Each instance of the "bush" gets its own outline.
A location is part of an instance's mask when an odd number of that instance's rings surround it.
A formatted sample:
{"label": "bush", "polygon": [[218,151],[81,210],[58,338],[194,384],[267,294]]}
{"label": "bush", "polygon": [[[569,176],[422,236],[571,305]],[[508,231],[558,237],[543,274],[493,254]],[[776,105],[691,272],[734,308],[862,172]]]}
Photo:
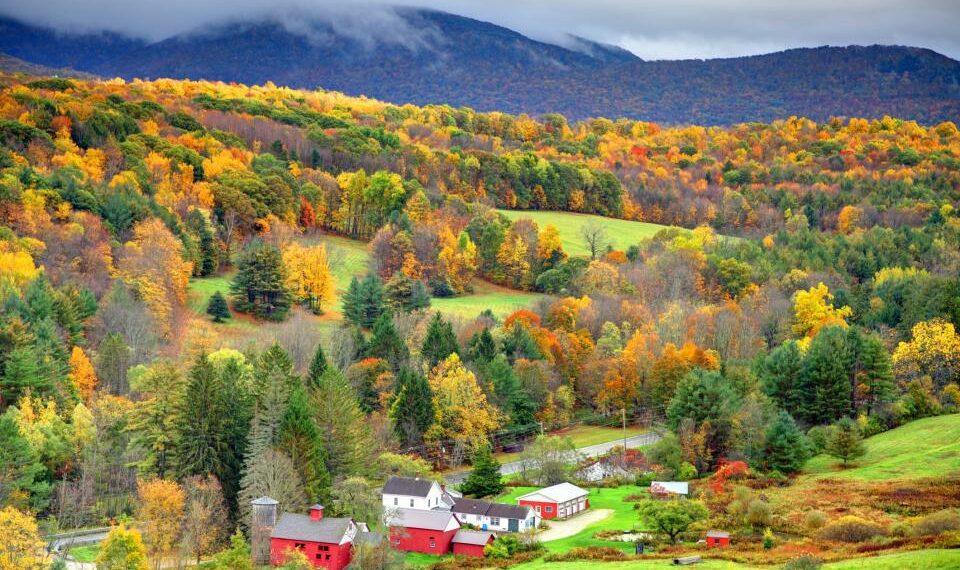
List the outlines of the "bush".
{"label": "bush", "polygon": [[952,531],[960,530],[960,515],[954,510],[943,510],[925,516],[919,519],[914,525],[911,533],[918,536],[937,535]]}
{"label": "bush", "polygon": [[764,532],[762,540],[762,545],[765,550],[771,550],[775,545],[775,536],[771,530],[772,529],[767,528]]}
{"label": "bush", "polygon": [[683,462],[680,467],[676,475],[676,479],[682,481],[689,481],[697,478],[697,471],[695,467],[688,462]]}
{"label": "bush", "polygon": [[856,516],[845,516],[839,520],[825,527],[820,531],[819,536],[824,539],[850,543],[863,542],[884,534],[883,528],[871,522]]}
{"label": "bush", "polygon": [[757,529],[764,527],[768,527],[772,522],[772,509],[769,503],[759,499],[755,499],[749,503],[745,517],[746,521],[752,528]]}
{"label": "bush", "polygon": [[820,511],[810,511],[805,515],[804,525],[808,530],[815,531],[821,529],[826,524],[827,520],[826,514]]}
{"label": "bush", "polygon": [[796,559],[790,561],[783,566],[783,570],[818,570],[822,567],[823,561],[819,558],[809,554],[805,554]]}
{"label": "bush", "polygon": [[823,453],[826,446],[827,438],[827,429],[823,426],[816,426],[809,429],[807,433],[807,437],[813,452],[815,455]]}

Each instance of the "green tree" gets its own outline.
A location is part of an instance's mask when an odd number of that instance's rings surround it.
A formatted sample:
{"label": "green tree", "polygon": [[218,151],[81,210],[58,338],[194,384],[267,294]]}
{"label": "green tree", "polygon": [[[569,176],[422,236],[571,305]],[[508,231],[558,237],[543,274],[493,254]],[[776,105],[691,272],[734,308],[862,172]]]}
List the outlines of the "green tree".
{"label": "green tree", "polygon": [[423,440],[423,435],[435,421],[435,412],[431,388],[426,378],[410,369],[405,367],[400,369],[396,379],[396,395],[390,407],[389,414],[394,426],[394,430],[402,445],[411,446],[420,444]]}
{"label": "green tree", "polygon": [[128,375],[128,370],[131,365],[131,350],[119,333],[114,332],[108,334],[100,343],[95,360],[97,376],[103,389],[114,395],[127,395],[130,389]]}
{"label": "green tree", "polygon": [[357,397],[351,386],[340,371],[330,367],[321,377],[318,385],[312,394],[312,406],[316,423],[327,446],[328,460],[327,468],[334,479],[369,470],[368,460],[377,446],[374,442],[367,417],[361,410]]}
{"label": "green tree", "polygon": [[224,399],[232,396],[223,389],[222,381],[206,354],[198,355],[190,371],[183,398],[181,400],[174,425],[175,435],[177,474],[180,479],[193,475],[222,474],[225,466],[225,456],[228,452],[224,429],[224,423],[226,407]]}
{"label": "green tree", "polygon": [[413,279],[406,275],[398,272],[393,275],[384,286],[384,293],[386,301],[390,308],[397,312],[410,312],[430,307],[430,296],[422,281]]}
{"label": "green tree", "polygon": [[846,331],[838,326],[831,326],[822,330],[814,337],[806,354],[796,388],[799,402],[799,418],[809,424],[831,422],[849,413],[851,406],[851,382],[849,372],[850,355],[848,348]]}
{"label": "green tree", "polygon": [[802,369],[803,356],[796,341],[790,340],[771,351],[760,367],[759,374],[763,391],[769,396],[782,408],[791,414],[798,414],[802,401],[798,392],[799,377]]}
{"label": "green tree", "polygon": [[654,527],[658,531],[668,536],[671,542],[677,542],[677,538],[693,524],[706,519],[710,515],[707,508],[700,500],[648,500],[639,504],[637,508],[640,517],[643,522]]}
{"label": "green tree", "polygon": [[265,449],[278,445],[280,422],[287,409],[291,393],[301,383],[295,374],[290,357],[276,342],[259,356],[254,366],[254,382],[253,386],[254,406],[254,415],[250,428],[250,434],[248,438],[248,456],[260,455]]}
{"label": "green tree", "polygon": [[366,328],[372,327],[377,320],[386,310],[382,281],[376,275],[371,273],[366,276],[362,281],[354,277],[351,282],[346,293],[343,298],[343,313],[345,318],[358,326]]}
{"label": "green tree", "polygon": [[226,299],[221,293],[220,291],[216,291],[211,297],[206,308],[206,313],[213,318],[214,322],[219,323],[223,322],[224,319],[229,319],[231,315]]}
{"label": "green tree", "polygon": [[253,413],[253,399],[250,389],[250,366],[243,361],[233,358],[224,363],[218,371],[223,389],[224,398],[223,435],[226,449],[223,458],[222,471],[215,474],[221,482],[225,501],[231,514],[235,516],[238,512],[237,496],[240,489],[240,481],[247,451],[249,430]]}
{"label": "green tree", "polygon": [[147,570],[148,566],[145,548],[139,531],[133,528],[129,529],[122,523],[109,531],[101,546],[100,551],[96,559],[97,568],[107,570]]}
{"label": "green tree", "polygon": [[863,456],[866,452],[861,433],[857,423],[845,416],[829,428],[826,442],[825,451],[828,455],[842,460],[844,466],[850,461]]}
{"label": "green tree", "polygon": [[409,351],[405,342],[401,337],[394,326],[391,313],[387,311],[380,315],[373,327],[373,335],[367,347],[368,356],[385,359],[393,370],[397,370],[409,359]]}
{"label": "green tree", "polygon": [[143,458],[136,465],[143,476],[152,475],[163,478],[176,467],[176,454],[177,444],[176,435],[177,411],[183,396],[184,380],[177,367],[168,361],[156,361],[148,367],[140,366],[136,367],[131,374],[131,383],[134,390],[142,396],[134,410],[127,430],[133,434],[130,443],[133,448],[142,450]]}
{"label": "green tree", "polygon": [[250,548],[245,539],[242,532],[238,529],[230,538],[231,546],[227,549],[220,552],[214,556],[211,565],[211,570],[254,570]]}
{"label": "green tree", "polygon": [[857,349],[853,359],[850,373],[852,386],[852,407],[851,412],[856,412],[860,407],[865,407],[868,414],[872,411],[877,404],[892,400],[896,392],[896,387],[892,369],[891,358],[878,335],[863,333],[858,328],[852,327],[848,333],[848,337],[855,339]]}
{"label": "green tree", "polygon": [[17,423],[10,413],[0,416],[0,475],[0,505],[14,505],[21,508],[28,506],[38,510],[46,506],[46,500],[49,493],[49,486],[42,478],[44,468],[32,446],[21,434]]}
{"label": "green tree", "polygon": [[316,349],[309,366],[305,380],[305,385],[310,389],[316,388],[322,375],[327,369],[329,365],[321,344],[318,342]]}
{"label": "green tree", "polygon": [[286,317],[292,303],[292,296],[286,285],[287,273],[280,251],[275,247],[257,242],[244,250],[237,265],[237,273],[231,285],[231,294],[234,300],[234,306],[237,311],[254,315],[258,318],[279,321]]}
{"label": "green tree", "polygon": [[472,463],[472,470],[459,488],[462,493],[480,498],[499,494],[505,488],[500,471],[501,464],[494,458],[488,445],[481,447],[474,453]]}
{"label": "green tree", "polygon": [[488,328],[484,328],[481,332],[474,334],[469,343],[469,354],[471,359],[478,362],[488,362],[494,359],[498,354],[496,343]]}
{"label": "green tree", "polygon": [[785,411],[781,411],[777,418],[768,430],[763,456],[764,465],[768,471],[778,471],[783,474],[789,475],[800,471],[810,454],[809,448],[803,435],[790,415]]}
{"label": "green tree", "polygon": [[440,313],[436,312],[429,325],[425,339],[421,348],[421,356],[431,367],[435,366],[441,361],[447,358],[450,354],[459,353],[459,346],[451,324],[443,319]]}
{"label": "green tree", "polygon": [[324,503],[330,502],[330,477],[326,467],[326,452],[320,432],[315,423],[306,392],[298,385],[290,396],[288,407],[280,423],[278,442],[278,448],[290,457],[304,484],[304,489],[309,499]]}
{"label": "green tree", "polygon": [[41,374],[39,363],[39,356],[32,346],[14,348],[6,357],[3,376],[0,385],[0,394],[7,405],[14,405],[25,392],[29,391],[36,395],[48,394],[52,386],[50,379]]}

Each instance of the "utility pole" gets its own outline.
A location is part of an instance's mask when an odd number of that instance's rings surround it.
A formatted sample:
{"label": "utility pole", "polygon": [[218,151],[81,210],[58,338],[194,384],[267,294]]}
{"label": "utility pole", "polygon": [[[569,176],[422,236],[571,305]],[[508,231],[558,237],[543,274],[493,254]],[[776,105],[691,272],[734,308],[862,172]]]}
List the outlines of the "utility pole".
{"label": "utility pole", "polygon": [[621,408],[622,423],[623,435],[623,460],[625,461],[626,452],[627,448],[626,423],[625,408]]}

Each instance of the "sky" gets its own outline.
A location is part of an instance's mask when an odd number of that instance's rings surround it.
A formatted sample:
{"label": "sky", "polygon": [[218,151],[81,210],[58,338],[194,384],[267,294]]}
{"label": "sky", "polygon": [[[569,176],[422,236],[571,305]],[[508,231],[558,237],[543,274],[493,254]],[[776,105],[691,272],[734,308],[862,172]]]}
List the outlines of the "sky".
{"label": "sky", "polygon": [[[495,23],[543,41],[563,44],[571,34],[622,47],[645,59],[677,59],[726,57],[767,53],[789,48],[840,45],[898,44],[929,48],[960,60],[960,0],[397,0],[391,4],[438,9]],[[378,0],[0,0],[0,14],[69,31],[110,31],[155,40],[225,22],[258,18],[268,14],[296,28],[304,13],[336,23],[356,35],[404,41],[418,32],[409,28]]]}

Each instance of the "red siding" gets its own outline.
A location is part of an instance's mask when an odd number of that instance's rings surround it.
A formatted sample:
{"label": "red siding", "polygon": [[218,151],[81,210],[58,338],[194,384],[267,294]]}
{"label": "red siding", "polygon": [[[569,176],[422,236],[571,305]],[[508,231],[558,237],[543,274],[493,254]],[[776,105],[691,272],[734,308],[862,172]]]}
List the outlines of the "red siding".
{"label": "red siding", "polygon": [[286,559],[286,553],[295,548],[295,544],[299,542],[305,546],[301,549],[315,567],[330,570],[342,570],[351,562],[351,544],[347,543],[342,545],[323,543],[297,541],[285,539],[273,538],[271,542],[271,563],[276,566],[284,564]]}
{"label": "red siding", "polygon": [[707,546],[711,547],[724,546],[729,546],[729,537],[707,537],[706,542]]}
{"label": "red siding", "polygon": [[[548,502],[540,502],[524,500],[520,500],[519,505],[528,506],[534,510],[537,515],[544,519],[552,519],[558,517],[558,506],[556,503]],[[538,505],[540,508],[539,512],[537,509]],[[550,510],[548,511],[548,506]]]}
{"label": "red siding", "polygon": [[453,546],[453,554],[475,557],[484,557],[484,546],[478,545],[454,543]]}
{"label": "red siding", "polygon": [[[446,532],[434,530],[392,527],[390,531],[391,543],[396,549],[406,552],[417,552],[441,555],[449,553],[451,549],[451,542],[458,529],[454,529]],[[434,546],[430,546],[432,541]]]}

